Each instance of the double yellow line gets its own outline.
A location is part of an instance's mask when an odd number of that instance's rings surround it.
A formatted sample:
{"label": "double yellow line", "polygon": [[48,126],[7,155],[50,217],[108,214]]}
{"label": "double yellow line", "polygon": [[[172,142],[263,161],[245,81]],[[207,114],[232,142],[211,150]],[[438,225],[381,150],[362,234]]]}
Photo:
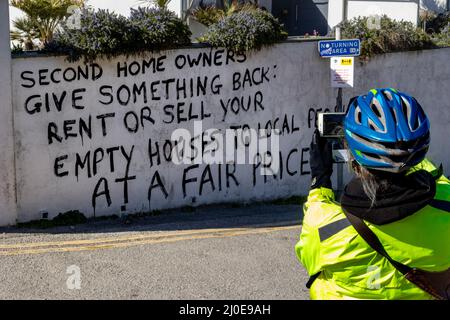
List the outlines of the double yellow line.
{"label": "double yellow line", "polygon": [[268,226],[255,226],[243,228],[213,229],[193,230],[183,231],[163,232],[148,234],[140,234],[129,236],[101,238],[79,240],[27,243],[5,244],[0,244],[0,256],[11,256],[66,252],[74,252],[105,249],[124,248],[133,246],[166,243],[170,243],[182,241],[219,238],[270,233],[280,231],[299,229],[299,224],[294,225]]}

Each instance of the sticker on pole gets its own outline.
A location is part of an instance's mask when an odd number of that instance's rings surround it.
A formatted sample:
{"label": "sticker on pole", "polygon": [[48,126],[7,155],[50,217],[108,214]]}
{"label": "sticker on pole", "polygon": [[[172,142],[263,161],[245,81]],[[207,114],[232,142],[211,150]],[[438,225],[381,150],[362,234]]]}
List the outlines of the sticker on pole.
{"label": "sticker on pole", "polygon": [[354,83],[354,57],[334,57],[330,59],[331,79],[331,87],[336,88],[348,88],[353,87]]}
{"label": "sticker on pole", "polygon": [[318,49],[321,57],[325,57],[348,56],[360,56],[360,39],[347,39],[345,40],[334,40],[318,41]]}

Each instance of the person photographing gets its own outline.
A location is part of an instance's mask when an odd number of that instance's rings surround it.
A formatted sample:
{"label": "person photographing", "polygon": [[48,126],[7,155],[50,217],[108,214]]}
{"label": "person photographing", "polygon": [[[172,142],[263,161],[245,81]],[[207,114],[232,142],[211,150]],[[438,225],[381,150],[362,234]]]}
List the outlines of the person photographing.
{"label": "person photographing", "polygon": [[332,148],[330,142],[315,131],[310,149],[310,161],[312,181],[307,201],[304,206],[304,219],[300,239],[295,248],[297,256],[311,277],[307,284],[312,299],[450,299],[450,181],[442,174],[442,167],[438,168],[426,157],[430,142],[430,123],[424,111],[415,98],[394,89],[371,89],[367,94],[351,99],[344,123],[344,143],[349,155],[349,165],[355,176],[345,187],[339,203],[335,201],[331,180],[333,169]]}

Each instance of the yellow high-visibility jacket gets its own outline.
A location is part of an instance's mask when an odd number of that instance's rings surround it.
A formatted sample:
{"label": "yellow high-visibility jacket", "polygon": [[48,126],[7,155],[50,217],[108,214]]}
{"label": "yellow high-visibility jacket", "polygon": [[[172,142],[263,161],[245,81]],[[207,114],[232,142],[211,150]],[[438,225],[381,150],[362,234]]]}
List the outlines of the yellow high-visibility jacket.
{"label": "yellow high-visibility jacket", "polygon": [[[339,203],[335,202],[333,190],[325,188],[318,188],[310,191],[304,210],[304,218],[300,239],[295,248],[298,257],[310,276],[319,274],[310,289],[311,299],[434,299],[430,295],[410,282],[383,257],[374,251],[358,234],[346,218]],[[429,271],[442,271],[450,268],[450,214],[449,210],[450,200],[450,181],[442,175],[436,178],[436,191],[434,199],[431,203],[415,213],[400,220],[382,225],[367,224],[380,240],[386,250],[393,259],[409,266]],[[435,174],[438,170],[430,161],[424,160],[421,164],[411,169],[408,174],[417,170],[424,170]],[[433,201],[441,205],[433,207]]]}

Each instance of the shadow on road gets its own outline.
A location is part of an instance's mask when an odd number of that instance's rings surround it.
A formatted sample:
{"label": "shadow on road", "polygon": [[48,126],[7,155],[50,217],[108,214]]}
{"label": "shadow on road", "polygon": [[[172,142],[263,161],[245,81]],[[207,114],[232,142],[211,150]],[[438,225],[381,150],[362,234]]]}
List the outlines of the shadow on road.
{"label": "shadow on road", "polygon": [[301,204],[295,205],[291,204],[287,205],[266,204],[241,205],[212,205],[193,208],[188,208],[164,210],[158,215],[131,215],[114,218],[89,219],[86,223],[74,225],[61,226],[46,228],[37,227],[32,225],[25,227],[8,227],[0,228],[0,234],[45,234],[112,233],[129,232],[152,231],[164,231],[191,230],[252,227],[284,226],[300,224],[303,218],[302,208]]}

